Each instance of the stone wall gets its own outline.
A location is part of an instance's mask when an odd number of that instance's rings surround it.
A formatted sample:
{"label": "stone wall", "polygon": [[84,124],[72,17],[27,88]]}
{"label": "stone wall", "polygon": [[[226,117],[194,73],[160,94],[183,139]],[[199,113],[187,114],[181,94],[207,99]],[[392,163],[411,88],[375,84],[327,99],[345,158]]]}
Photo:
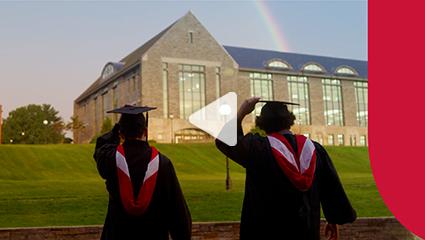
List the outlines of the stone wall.
{"label": "stone wall", "polygon": [[[389,217],[387,218],[360,218],[355,223],[342,226],[340,230],[340,240],[401,240],[418,239],[408,231],[394,218]],[[91,240],[100,239],[101,226],[76,226],[74,227],[54,227],[32,228],[6,228],[0,229],[0,240],[60,240],[66,240],[70,239],[77,240]],[[203,223],[193,223],[193,240],[230,240],[239,239],[239,222],[207,222]],[[322,234],[324,225],[322,223]]]}

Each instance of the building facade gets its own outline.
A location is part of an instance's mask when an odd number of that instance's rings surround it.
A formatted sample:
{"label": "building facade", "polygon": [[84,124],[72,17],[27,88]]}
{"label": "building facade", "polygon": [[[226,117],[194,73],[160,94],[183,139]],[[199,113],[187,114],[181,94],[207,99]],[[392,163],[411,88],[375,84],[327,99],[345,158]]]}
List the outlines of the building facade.
{"label": "building facade", "polygon": [[[237,92],[239,102],[252,96],[257,96],[271,100],[288,100],[301,104],[290,108],[298,118],[292,130],[296,133],[304,134],[325,145],[340,145],[363,146],[367,145],[367,61],[354,60],[226,46],[219,44],[194,16],[189,12],[129,55],[117,62],[110,62],[105,65],[98,79],[74,101],[74,114],[84,124],[84,128],[74,133],[74,141],[78,143],[88,143],[100,130],[104,119],[108,117],[115,122],[118,116],[105,113],[109,110],[127,104],[156,106],[157,110],[150,113],[149,138],[158,142],[169,142],[178,143],[183,142],[204,141],[209,138],[206,134],[189,123],[188,118],[190,114],[229,92]],[[247,132],[254,126],[255,114],[259,114],[260,106],[242,123]]]}

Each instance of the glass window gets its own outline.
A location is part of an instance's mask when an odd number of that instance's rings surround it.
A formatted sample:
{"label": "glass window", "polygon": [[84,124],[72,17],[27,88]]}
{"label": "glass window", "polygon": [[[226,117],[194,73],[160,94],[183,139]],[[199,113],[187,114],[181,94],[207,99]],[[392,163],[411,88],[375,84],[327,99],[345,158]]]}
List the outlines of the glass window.
{"label": "glass window", "polygon": [[339,69],[335,72],[339,74],[352,75],[356,75],[356,73],[351,69],[347,67],[340,67],[342,68],[337,68]]}
{"label": "glass window", "polygon": [[273,60],[275,61],[270,61],[272,62],[268,63],[268,67],[277,68],[281,68],[288,69],[289,67],[289,65],[283,62],[278,60]]}
{"label": "glass window", "polygon": [[292,102],[300,104],[299,106],[292,105],[288,105],[289,110],[293,112],[296,117],[298,124],[310,125],[310,110],[309,89],[307,77],[288,76],[287,79],[288,81],[289,99]]}
{"label": "glass window", "polygon": [[329,136],[328,134],[328,145],[334,145],[334,135],[330,134]]}
{"label": "glass window", "polygon": [[102,94],[103,109],[101,110],[103,110],[103,114],[104,114],[108,111],[112,109],[112,100],[110,94],[111,93],[107,91]]}
{"label": "glass window", "polygon": [[136,76],[136,95],[138,102],[140,99],[141,94],[141,90],[142,84],[141,77],[138,73]]}
{"label": "glass window", "polygon": [[96,133],[98,133],[101,131],[101,127],[105,116],[104,115],[106,111],[105,106],[105,90],[97,99],[97,104],[96,123]]}
{"label": "glass window", "polygon": [[130,102],[133,101],[132,94],[131,78],[129,77],[127,80],[127,90],[126,95],[127,97],[126,102]]}
{"label": "glass window", "polygon": [[135,75],[134,77],[133,75],[131,84],[132,88],[133,94],[135,93],[137,89],[137,85]]}
{"label": "glass window", "polygon": [[216,67],[215,71],[216,75],[215,74],[216,80],[216,98],[218,99],[221,95],[221,90],[220,92],[221,84],[221,77],[220,73],[221,71],[220,67]]}
{"label": "glass window", "polygon": [[180,112],[180,117],[186,119],[194,112],[205,106],[205,69],[203,66],[193,65],[179,65],[179,78]]}
{"label": "glass window", "polygon": [[367,127],[368,121],[368,84],[367,82],[363,82],[357,81],[359,82],[354,82],[355,92],[356,97],[357,109],[356,115],[359,126],[363,127]]}
{"label": "glass window", "polygon": [[102,79],[106,79],[114,74],[115,69],[113,65],[111,64],[107,64],[104,69],[102,75]]}
{"label": "glass window", "polygon": [[[272,75],[268,73],[250,73],[249,75],[251,82],[251,96],[261,97],[262,100],[273,100],[273,88]],[[254,113],[257,117],[260,113],[261,109],[264,104],[265,103],[258,103],[255,108]]]}
{"label": "glass window", "polygon": [[339,134],[337,135],[338,145],[343,146],[344,144],[344,135],[343,134]]}
{"label": "glass window", "polygon": [[304,66],[303,70],[317,72],[323,72],[323,70],[319,65],[315,64],[309,64],[305,66]]}
{"label": "glass window", "polygon": [[[115,82],[112,89],[112,109],[116,109],[118,107],[119,95],[117,90],[117,86],[118,84],[119,83]],[[112,116],[112,120],[115,124],[117,121],[117,114],[113,114]]]}
{"label": "glass window", "polygon": [[102,109],[100,109],[101,105],[100,106],[101,98],[97,96],[97,93],[94,98],[94,120],[95,126],[94,126],[96,134],[98,133],[98,128],[99,122],[101,118],[100,114],[101,114]]}
{"label": "glass window", "polygon": [[324,108],[324,112],[326,125],[330,125],[343,126],[344,124],[342,101],[341,84],[339,80],[323,79],[322,82],[323,94]]}
{"label": "glass window", "polygon": [[366,146],[367,144],[367,140],[366,135],[361,135],[359,141],[359,145],[362,146]]}
{"label": "glass window", "polygon": [[163,116],[164,118],[168,118],[168,109],[169,105],[168,100],[168,65],[167,63],[163,63],[162,66],[163,70],[162,74],[162,78],[163,96]]}
{"label": "glass window", "polygon": [[189,32],[189,43],[193,43],[193,32]]}

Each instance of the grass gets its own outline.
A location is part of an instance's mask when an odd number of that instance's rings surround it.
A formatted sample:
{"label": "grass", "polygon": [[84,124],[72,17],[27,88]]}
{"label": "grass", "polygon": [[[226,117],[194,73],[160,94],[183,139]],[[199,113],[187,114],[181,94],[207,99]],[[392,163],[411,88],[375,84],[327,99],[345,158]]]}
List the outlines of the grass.
{"label": "grass", "polygon": [[[94,145],[0,145],[0,227],[102,224],[106,213],[108,196],[103,181],[98,175],[94,161],[92,157]],[[225,157],[211,144],[156,144],[157,148],[172,160],[177,173],[194,221],[216,221],[239,220],[243,197],[244,187],[244,169],[231,162],[232,190],[225,192]],[[369,217],[392,215],[385,206],[377,191],[369,165],[367,148],[351,147],[328,147],[327,149],[333,160],[348,194],[359,216]]]}

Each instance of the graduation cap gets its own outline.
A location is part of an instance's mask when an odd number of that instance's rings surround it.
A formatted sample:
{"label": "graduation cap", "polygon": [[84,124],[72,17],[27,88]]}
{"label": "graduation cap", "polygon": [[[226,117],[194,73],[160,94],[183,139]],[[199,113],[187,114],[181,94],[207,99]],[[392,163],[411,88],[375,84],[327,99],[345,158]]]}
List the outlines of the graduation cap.
{"label": "graduation cap", "polygon": [[133,115],[137,115],[142,113],[151,111],[156,109],[156,107],[140,106],[126,105],[122,107],[108,111],[106,112],[109,113],[115,113]]}
{"label": "graduation cap", "polygon": [[272,119],[278,117],[285,118],[289,116],[288,113],[289,115],[288,105],[293,105],[298,106],[301,104],[290,102],[285,101],[265,100],[260,100],[259,103],[265,103],[261,109],[260,117],[263,118],[268,118]]}
{"label": "graduation cap", "polygon": [[267,100],[259,100],[259,103],[274,103],[279,104],[290,105],[294,105],[298,106],[301,104],[297,103],[289,102],[285,101],[281,101]]}
{"label": "graduation cap", "polygon": [[288,105],[293,105],[298,106],[301,104],[291,102],[283,101],[260,100],[261,103],[265,103],[261,109],[260,115],[255,118],[256,126],[263,130],[267,133],[280,131],[280,130],[288,128],[289,130],[291,119],[295,121],[295,117],[292,112],[288,109]]}
{"label": "graduation cap", "polygon": [[[121,117],[119,121],[121,131],[130,132],[134,131],[134,134],[136,134],[135,130],[140,127],[148,129],[148,112],[157,108],[155,107],[143,106],[125,105],[125,106],[115,109],[106,112],[109,113],[116,113],[121,114]],[[146,131],[146,142],[148,138],[147,133],[147,129]],[[146,119],[143,114],[144,113],[145,113],[146,111]]]}

